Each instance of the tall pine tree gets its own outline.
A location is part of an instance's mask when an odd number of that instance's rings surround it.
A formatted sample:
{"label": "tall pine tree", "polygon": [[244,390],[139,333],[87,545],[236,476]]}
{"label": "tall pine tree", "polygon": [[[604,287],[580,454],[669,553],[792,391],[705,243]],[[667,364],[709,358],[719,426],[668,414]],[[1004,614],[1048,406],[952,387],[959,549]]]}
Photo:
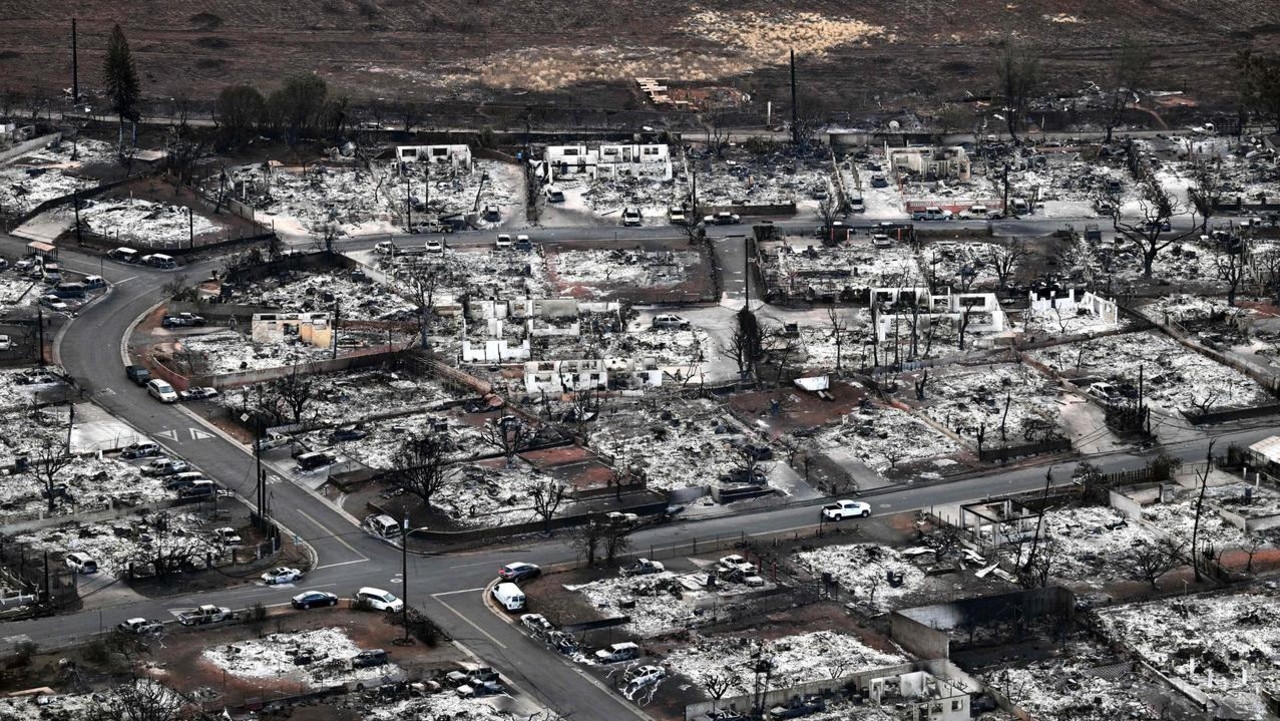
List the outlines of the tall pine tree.
{"label": "tall pine tree", "polygon": [[104,66],[104,78],[107,95],[111,102],[113,111],[117,113],[120,119],[119,143],[123,147],[123,127],[126,119],[136,123],[140,119],[137,106],[139,101],[140,89],[137,72],[128,42],[118,24],[113,27],[109,40]]}

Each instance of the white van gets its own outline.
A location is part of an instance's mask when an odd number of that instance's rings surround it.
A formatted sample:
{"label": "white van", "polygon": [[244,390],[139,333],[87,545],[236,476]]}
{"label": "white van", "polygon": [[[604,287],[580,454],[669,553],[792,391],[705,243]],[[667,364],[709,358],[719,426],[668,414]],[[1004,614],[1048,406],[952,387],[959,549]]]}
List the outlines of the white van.
{"label": "white van", "polygon": [[142,260],[146,264],[159,269],[171,269],[176,268],[176,262],[171,256],[157,253],[145,256]]}
{"label": "white van", "polygon": [[175,403],[178,399],[178,395],[171,385],[166,381],[159,379],[153,379],[147,382],[147,388],[148,392],[151,396],[164,403]]}
{"label": "white van", "polygon": [[71,552],[66,555],[65,560],[65,565],[76,573],[87,574],[92,574],[97,572],[98,568],[95,560],[86,554],[81,552]]}
{"label": "white van", "polygon": [[400,524],[395,519],[388,515],[384,514],[378,514],[367,517],[364,522],[365,527],[372,533],[382,538],[398,538],[401,534]]}
{"label": "white van", "polygon": [[526,600],[524,593],[516,584],[507,582],[497,584],[492,593],[495,599],[508,611],[519,611],[524,609]]}
{"label": "white van", "polygon": [[132,248],[126,247],[119,247],[107,252],[106,256],[118,261],[128,263],[134,263],[138,262],[139,256],[138,251]]}

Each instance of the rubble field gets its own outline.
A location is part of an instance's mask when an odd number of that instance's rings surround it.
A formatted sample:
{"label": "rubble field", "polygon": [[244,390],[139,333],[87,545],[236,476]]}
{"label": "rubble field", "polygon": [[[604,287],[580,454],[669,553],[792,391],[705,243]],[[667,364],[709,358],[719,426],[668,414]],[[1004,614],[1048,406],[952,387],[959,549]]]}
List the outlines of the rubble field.
{"label": "rubble field", "polygon": [[614,468],[635,470],[642,474],[650,490],[666,491],[715,484],[732,470],[741,467],[741,454],[735,450],[733,442],[741,443],[746,440],[738,426],[726,420],[710,400],[701,399],[660,411],[641,405],[624,415],[620,408],[614,416],[619,421],[597,429],[592,438],[593,449],[611,460]]}
{"label": "rubble field", "polygon": [[981,670],[975,674],[983,683],[1007,697],[1011,702],[1037,719],[1056,721],[1111,721],[1118,718],[1151,719],[1161,718],[1157,710],[1173,704],[1167,702],[1171,692],[1163,683],[1143,672],[1140,666],[1125,660],[1113,651],[1091,641],[1072,640],[1050,657],[1013,663]]}
{"label": "rubble field", "polygon": [[1273,660],[1280,643],[1280,600],[1271,592],[1259,590],[1237,591],[1232,595],[1185,596],[1098,610],[1102,633],[1113,642],[1131,649],[1158,669],[1191,685],[1214,699],[1259,718],[1264,718],[1264,703],[1257,689],[1273,687],[1280,677]]}
{"label": "rubble field", "polygon": [[[903,599],[922,590],[927,578],[923,570],[893,547],[867,543],[857,543],[831,546],[796,553],[793,557],[794,562],[817,578],[829,572],[842,589],[851,594],[855,602],[877,612],[887,611],[900,604]],[[902,581],[897,587],[886,581],[889,573],[900,574]]]}
{"label": "rubble field", "polygon": [[[57,509],[52,515],[72,515],[78,512],[109,507],[128,507],[175,499],[178,493],[164,488],[164,479],[144,476],[140,473],[135,465],[111,458],[98,459],[89,455],[76,458],[56,476],[56,484],[66,486],[65,495],[58,498]],[[28,474],[15,474],[0,484],[0,515],[9,514],[28,516],[46,511],[45,485]]]}
{"label": "rubble field", "polygon": [[[1128,518],[1108,507],[1065,507],[1045,511],[1043,519],[1045,536],[1052,544],[1050,575],[1077,584],[1084,584],[1094,587],[1120,580],[1142,581],[1136,566],[1136,555],[1146,549],[1155,549],[1161,540],[1158,534],[1146,525]],[[1010,550],[1007,545],[1004,550],[1006,556]]]}
{"label": "rubble field", "polygon": [[416,311],[412,303],[380,284],[352,280],[349,273],[335,271],[326,273],[290,273],[262,281],[237,286],[231,301],[240,304],[257,305],[278,309],[285,312],[333,312],[337,306],[342,320],[405,320],[416,318]]}
{"label": "rubble field", "polygon": [[[94,232],[117,239],[121,244],[162,247],[187,243],[193,234],[196,239],[222,232],[222,225],[198,213],[190,216],[186,207],[160,203],[140,198],[103,196],[84,200],[80,208],[81,222]],[[74,219],[74,209],[61,205],[55,212],[59,217]]]}
{"label": "rubble field", "polygon": [[[99,181],[80,172],[87,166],[95,164],[115,163],[116,149],[112,144],[90,139],[78,139],[74,145],[71,141],[64,141],[52,148],[42,148],[31,152],[0,168],[0,213],[15,215],[25,214],[45,202],[99,186]],[[73,149],[77,158],[72,159]]]}
{"label": "rubble field", "polygon": [[[356,646],[341,628],[321,628],[317,629],[270,634],[260,639],[251,639],[205,649],[203,659],[220,671],[242,678],[267,678],[275,680],[289,680],[314,688],[366,681],[375,682],[402,674],[399,667],[393,664],[363,668],[351,668],[351,661],[362,649]],[[296,663],[296,658],[305,652],[316,660],[305,664]]]}
{"label": "rubble field", "polygon": [[[749,603],[751,594],[774,587],[769,583],[757,588],[751,588],[722,579],[714,590],[707,587],[708,572],[679,574],[665,571],[656,574],[626,577],[615,577],[572,586],[565,586],[566,590],[583,594],[604,617],[628,615],[632,620],[621,628],[644,639],[677,632],[716,619],[720,610],[741,603]],[[634,608],[624,609],[624,605],[632,603]]]}
{"label": "rubble field", "polygon": [[797,213],[812,212],[822,199],[830,197],[833,191],[832,177],[833,169],[830,158],[819,155],[802,159],[779,151],[754,153],[744,149],[729,149],[719,157],[710,155],[686,158],[683,178],[697,172],[698,202],[704,206],[755,205],[777,205],[796,203]]}
{"label": "rubble field", "polygon": [[[232,329],[214,329],[207,333],[185,336],[174,344],[172,351],[157,351],[156,356],[169,358],[177,362],[178,370],[187,375],[219,375],[331,360],[334,356],[332,347],[319,347],[293,337],[274,342],[260,342],[252,340],[251,336]],[[338,333],[338,350],[340,356],[356,349],[385,349],[388,344],[387,332],[343,329]],[[390,339],[395,348],[404,344],[404,337],[397,335]]]}
{"label": "rubble field", "polygon": [[856,410],[842,417],[839,426],[822,428],[814,437],[819,447],[827,449],[847,449],[868,467],[879,473],[884,473],[897,466],[923,460],[940,458],[957,453],[962,449],[949,437],[910,414],[892,407],[872,407]]}
{"label": "rubble field", "polygon": [[681,299],[696,300],[710,290],[710,270],[705,254],[697,250],[632,250],[618,249],[557,250],[547,251],[545,259],[549,281],[560,295],[591,299],[677,300]]}
{"label": "rubble field", "polygon": [[[360,422],[373,416],[431,407],[458,398],[432,379],[418,377],[404,370],[391,371],[375,369],[314,376],[315,382],[313,397],[304,410],[303,416],[313,424],[334,426]],[[249,405],[256,392],[254,385],[222,393],[217,400],[224,407],[234,411]]]}
{"label": "rubble field", "polygon": [[866,645],[857,637],[831,631],[818,631],[762,641],[757,637],[722,636],[718,637],[696,637],[692,645],[672,650],[665,660],[673,671],[701,684],[703,679],[728,672],[733,678],[733,686],[746,694],[754,685],[753,654],[762,653],[772,659],[771,685],[776,688],[820,680],[827,680],[849,674],[906,663],[906,659],[900,655],[878,651]]}
{"label": "rubble field", "polygon": [[[980,427],[985,427],[984,448],[994,448],[1004,443],[1016,446],[1056,433],[1059,426],[1058,390],[1056,384],[1022,364],[1005,364],[974,369],[956,368],[930,374],[921,411],[937,424],[952,430],[974,444]],[[911,381],[903,381],[898,396],[914,398]],[[1005,424],[1006,441],[1001,438],[1002,420]]]}
{"label": "rubble field", "polygon": [[1245,408],[1272,402],[1271,398],[1257,382],[1242,373],[1214,362],[1156,331],[1107,336],[1087,341],[1035,350],[1030,353],[1033,359],[1063,374],[1076,372],[1118,384],[1130,384],[1136,389],[1140,368],[1144,368],[1143,381],[1148,401],[1173,411],[1178,410]]}
{"label": "rubble field", "polygon": [[11,540],[38,549],[61,553],[83,551],[96,560],[101,570],[117,577],[124,576],[132,562],[135,575],[146,576],[153,574],[152,559],[187,560],[196,568],[204,567],[206,553],[218,554],[222,551],[211,536],[203,536],[200,531],[208,522],[192,512],[174,511],[142,512],[106,522],[81,523],[75,521],[58,526],[18,533]]}
{"label": "rubble field", "polygon": [[792,295],[803,295],[811,289],[817,294],[832,293],[839,294],[847,288],[854,290],[882,287],[913,287],[924,284],[924,276],[914,254],[903,245],[879,250],[866,243],[858,242],[830,247],[823,246],[815,239],[789,238],[781,242],[761,244],[762,272],[766,283],[772,288],[783,290]]}
{"label": "rubble field", "polygon": [[519,170],[497,161],[475,160],[473,169],[432,166],[429,179],[420,175],[417,168],[407,184],[392,162],[372,161],[367,168],[351,165],[319,164],[300,169],[257,164],[229,169],[230,184],[236,198],[257,209],[260,222],[275,222],[277,228],[285,233],[322,235],[333,224],[341,234],[360,234],[402,232],[406,198],[413,198],[415,216],[442,215],[472,212],[478,196],[482,205],[495,204],[506,210],[523,200],[518,185]]}

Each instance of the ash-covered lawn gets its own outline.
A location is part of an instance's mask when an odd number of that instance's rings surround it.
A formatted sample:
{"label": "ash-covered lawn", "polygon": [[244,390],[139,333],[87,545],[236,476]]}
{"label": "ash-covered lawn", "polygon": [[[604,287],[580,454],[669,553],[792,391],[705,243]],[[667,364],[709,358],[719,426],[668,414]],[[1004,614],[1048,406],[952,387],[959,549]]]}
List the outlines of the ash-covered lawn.
{"label": "ash-covered lawn", "polygon": [[856,637],[831,631],[816,631],[762,642],[757,636],[726,636],[699,638],[690,646],[672,651],[666,659],[673,670],[701,685],[706,678],[729,674],[738,693],[746,693],[753,687],[755,676],[753,654],[759,654],[772,660],[771,686],[775,688],[819,680],[827,680],[858,672],[897,665],[907,662],[903,656],[879,651],[868,646]]}
{"label": "ash-covered lawn", "polygon": [[1098,610],[1103,634],[1113,642],[1131,649],[1158,669],[1198,688],[1212,698],[1224,700],[1258,718],[1264,718],[1263,702],[1257,691],[1261,688],[1274,688],[1280,677],[1275,659],[1280,649],[1280,598],[1270,591],[1238,589],[1230,595],[1185,596]]}
{"label": "ash-covered lawn", "polygon": [[[252,639],[207,649],[202,658],[219,670],[238,677],[289,680],[315,688],[352,682],[377,680],[398,675],[401,671],[395,664],[355,669],[351,667],[351,659],[361,651],[342,629],[335,628],[323,628],[312,630],[270,634],[260,639]],[[295,657],[302,652],[308,652],[317,660],[303,665],[295,664]]]}

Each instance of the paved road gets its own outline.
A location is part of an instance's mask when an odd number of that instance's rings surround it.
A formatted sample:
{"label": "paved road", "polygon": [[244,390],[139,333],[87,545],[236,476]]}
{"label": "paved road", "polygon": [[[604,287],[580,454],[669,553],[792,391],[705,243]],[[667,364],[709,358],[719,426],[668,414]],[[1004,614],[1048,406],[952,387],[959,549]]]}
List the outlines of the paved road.
{"label": "paved road", "polygon": [[[179,407],[159,404],[124,379],[120,346],[132,321],[161,300],[160,286],[174,273],[112,263],[65,248],[61,260],[70,269],[103,274],[114,286],[109,294],[83,311],[64,331],[59,347],[62,364],[94,401],[152,436],[243,497],[253,498],[253,459],[243,446],[210,431]],[[516,558],[546,565],[574,561],[574,553],[560,537],[523,546],[446,555],[412,556],[409,565],[409,601],[421,606],[451,634],[544,703],[559,710],[591,709],[598,718],[628,718],[632,707],[489,611],[480,594],[499,566]],[[348,518],[302,487],[284,482],[271,484],[273,515],[316,549],[320,564],[301,585],[346,595],[362,584],[401,590],[400,552],[359,532]],[[0,630],[0,649],[27,637],[47,645],[77,639],[136,615],[169,619],[173,610],[210,602],[240,608],[255,603],[284,603],[298,588],[246,585],[207,593],[154,599],[117,608],[8,624]],[[637,532],[633,542],[635,550],[686,544],[690,553],[695,542],[744,534],[769,534],[812,526],[817,516],[812,504],[703,521],[678,522]],[[868,497],[877,513],[901,511],[1038,488],[1043,484],[1043,468],[1009,470],[939,486],[898,489]],[[1113,454],[1095,459],[1106,470],[1138,468],[1144,460],[1130,454]],[[1191,461],[1203,457],[1205,442],[1197,441],[1169,449]],[[1274,432],[1267,428],[1239,430],[1226,440],[1249,442]],[[201,277],[217,264],[207,260],[182,269],[190,277]],[[19,253],[26,247],[22,240],[0,235],[0,248]],[[732,250],[738,242],[718,239],[716,247]],[[1065,481],[1070,472],[1064,469],[1058,475]]]}

